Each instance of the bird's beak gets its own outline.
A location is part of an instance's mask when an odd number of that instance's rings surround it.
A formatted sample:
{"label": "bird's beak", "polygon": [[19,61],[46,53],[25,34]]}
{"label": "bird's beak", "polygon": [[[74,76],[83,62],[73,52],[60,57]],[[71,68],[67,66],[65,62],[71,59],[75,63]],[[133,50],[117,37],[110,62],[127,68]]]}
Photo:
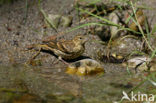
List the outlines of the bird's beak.
{"label": "bird's beak", "polygon": [[88,41],[89,40],[87,36],[85,36],[83,41],[84,43]]}
{"label": "bird's beak", "polygon": [[84,42],[87,42],[89,40],[88,37],[89,36],[84,36]]}

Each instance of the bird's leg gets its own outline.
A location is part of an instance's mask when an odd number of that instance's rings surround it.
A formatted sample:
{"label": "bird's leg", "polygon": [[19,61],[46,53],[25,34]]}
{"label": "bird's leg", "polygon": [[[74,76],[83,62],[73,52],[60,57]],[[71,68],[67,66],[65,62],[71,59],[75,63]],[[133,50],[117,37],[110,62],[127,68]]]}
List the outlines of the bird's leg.
{"label": "bird's leg", "polygon": [[31,63],[40,53],[41,49],[40,47],[36,54],[32,56],[32,58],[28,60],[26,64],[31,64]]}
{"label": "bird's leg", "polygon": [[59,56],[58,59],[54,64],[56,64],[60,61],[62,61],[64,64],[69,65],[69,63],[68,63],[62,59],[63,58]]}
{"label": "bird's leg", "polygon": [[65,61],[59,56],[58,59],[64,63],[64,64],[68,65],[70,64]]}
{"label": "bird's leg", "polygon": [[35,59],[40,53],[41,51],[41,47],[37,52],[31,59]]}
{"label": "bird's leg", "polygon": [[31,57],[31,59],[30,59],[25,63],[27,64],[31,64],[34,59],[40,54],[42,48],[46,49],[44,50],[49,49],[47,45],[40,44],[36,44],[38,45],[34,45],[27,48],[30,49],[34,49],[38,52],[36,54]]}

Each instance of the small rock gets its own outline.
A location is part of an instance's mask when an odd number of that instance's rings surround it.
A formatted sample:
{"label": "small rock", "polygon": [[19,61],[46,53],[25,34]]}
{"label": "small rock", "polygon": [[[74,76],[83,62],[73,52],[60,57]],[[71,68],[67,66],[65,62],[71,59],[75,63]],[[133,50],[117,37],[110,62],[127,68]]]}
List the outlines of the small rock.
{"label": "small rock", "polygon": [[61,25],[64,27],[70,27],[71,26],[73,17],[71,16],[62,16],[61,21]]}
{"label": "small rock", "polygon": [[[126,20],[129,20],[129,21],[127,21],[128,25],[129,28],[135,31],[139,31],[138,25],[133,21],[132,18],[135,19],[136,19],[133,15],[133,17],[129,17],[132,16],[130,14],[134,12],[131,11],[133,10],[129,10],[130,13],[129,15],[129,13],[126,12],[125,15]],[[136,12],[136,15],[138,22],[143,29],[145,28],[144,23],[145,25],[146,16],[144,14],[142,9],[138,9]],[[131,18],[130,21],[129,19],[129,18]],[[126,21],[125,20],[125,22],[126,22]]]}
{"label": "small rock", "polygon": [[148,67],[149,71],[155,72],[153,71],[156,71],[156,57],[154,57],[149,64],[149,69]]}
{"label": "small rock", "polygon": [[84,60],[80,60],[73,63],[68,66],[66,72],[68,74],[75,74],[79,76],[94,75],[100,73],[104,73],[104,70],[100,63],[99,63],[96,61],[92,59],[82,59]]}
{"label": "small rock", "polygon": [[137,69],[141,71],[147,71],[149,69],[148,62],[149,62],[152,60],[148,57],[144,56],[139,56],[141,57],[136,57],[128,60],[127,62],[122,64],[124,67],[132,68]]}
{"label": "small rock", "polygon": [[[118,27],[114,26],[110,26],[111,39],[113,39],[119,37]],[[115,12],[112,12],[109,16],[109,20],[111,21],[115,24],[119,24],[119,18]]]}
{"label": "small rock", "polygon": [[122,55],[122,56],[126,56],[129,55],[135,51],[140,51],[146,48],[143,47],[143,43],[140,39],[139,41],[138,38],[132,37],[122,37],[124,38],[119,38],[116,40],[112,42],[111,48],[111,52]]}
{"label": "small rock", "polygon": [[105,52],[104,54],[103,51],[99,50],[97,53],[98,59],[103,62],[108,63],[122,63],[127,60],[125,59],[127,58],[125,58],[122,56],[115,53],[109,54],[108,56]]}
{"label": "small rock", "polygon": [[60,22],[61,16],[62,15],[57,15],[49,14],[48,17],[50,20],[52,24],[53,22],[53,24],[57,29],[58,27]]}
{"label": "small rock", "polygon": [[[66,27],[67,27],[71,26],[72,22],[72,18],[73,20],[72,16],[62,16],[58,14],[58,15],[49,14],[48,17],[50,20],[52,24],[53,22],[53,24],[57,29],[61,24],[61,26]],[[46,22],[47,22],[47,21],[46,20]]]}

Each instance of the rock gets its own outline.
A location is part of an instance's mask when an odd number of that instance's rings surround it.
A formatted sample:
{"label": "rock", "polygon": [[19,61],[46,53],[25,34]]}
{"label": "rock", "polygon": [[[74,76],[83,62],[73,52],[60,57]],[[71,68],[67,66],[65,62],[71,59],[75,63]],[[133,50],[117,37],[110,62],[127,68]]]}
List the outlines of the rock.
{"label": "rock", "polygon": [[125,56],[129,55],[134,52],[137,51],[141,51],[143,48],[144,50],[142,41],[137,38],[133,37],[122,37],[124,38],[120,38],[112,42],[112,44],[110,48],[111,52],[115,53],[119,55]]}
{"label": "rock", "polygon": [[153,67],[150,71],[150,68],[148,64],[148,62],[151,62],[151,59],[149,57],[143,56],[138,56],[140,57],[135,57],[131,59],[130,59],[126,62],[122,64],[125,68],[126,67],[136,69],[142,71],[148,71],[149,68],[150,72],[152,70],[153,72]]}
{"label": "rock", "polygon": [[137,39],[138,38],[126,37],[122,37],[124,38],[119,38],[114,40],[108,45],[107,46],[103,45],[103,47],[101,46],[97,52],[97,59],[98,59],[103,62],[117,63],[121,63],[127,60],[127,57],[130,55],[138,55],[140,51],[142,53],[141,51],[144,50],[142,41]]}
{"label": "rock", "polygon": [[123,56],[115,54],[116,53],[109,54],[107,57],[107,53],[105,56],[103,52],[102,54],[102,51],[98,51],[97,56],[98,54],[98,59],[102,61],[102,62],[109,63],[121,63],[127,60],[126,59],[126,58],[123,57]]}
{"label": "rock", "polygon": [[151,61],[148,66],[149,66],[148,70],[154,72],[156,71],[156,57],[154,57]]}
{"label": "rock", "polygon": [[[54,23],[52,24],[56,27],[54,28],[58,28],[60,25],[64,27],[68,27],[71,26],[73,17],[71,16],[64,16],[57,14],[58,15],[48,14],[48,18],[50,19],[51,23]],[[46,22],[48,23],[47,20]]]}
{"label": "rock", "polygon": [[[61,19],[61,15],[58,15],[48,14],[48,18],[50,19],[51,23],[53,23],[53,24],[57,29],[58,27]],[[47,21],[47,23],[48,23],[48,22]]]}
{"label": "rock", "polygon": [[[120,36],[119,35],[118,27],[114,26],[110,26],[110,29],[111,39],[114,39]],[[109,16],[109,20],[115,24],[119,24],[119,18],[115,12],[112,12]]]}
{"label": "rock", "polygon": [[72,23],[73,17],[71,16],[62,16],[61,21],[61,25],[64,27],[70,27]]}
{"label": "rock", "polygon": [[75,74],[79,76],[93,75],[96,74],[100,73],[104,73],[104,70],[100,63],[99,63],[96,61],[92,59],[82,59],[84,60],[80,60],[73,63],[68,66],[66,72],[68,74]]}
{"label": "rock", "polygon": [[[128,12],[125,12],[124,17],[125,20],[124,21],[128,26],[130,29],[138,32],[139,30],[138,25],[133,21],[135,20],[136,22],[136,20],[135,16],[130,17],[131,15],[129,14],[133,14],[133,11],[129,9]],[[144,25],[146,20],[146,16],[144,14],[142,9],[138,9],[136,12],[136,15],[138,22],[142,28],[144,31],[145,29],[145,25]]]}

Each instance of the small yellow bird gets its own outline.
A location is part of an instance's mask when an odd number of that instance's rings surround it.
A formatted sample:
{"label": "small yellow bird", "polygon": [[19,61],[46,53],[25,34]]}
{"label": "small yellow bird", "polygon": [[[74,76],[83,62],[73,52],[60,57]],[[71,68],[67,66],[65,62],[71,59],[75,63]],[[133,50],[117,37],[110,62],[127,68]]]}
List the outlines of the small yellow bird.
{"label": "small yellow bird", "polygon": [[[58,40],[56,38],[51,40],[43,41],[43,43],[41,44],[33,45],[33,47],[29,47],[28,49],[34,49],[39,50],[39,52],[36,54],[38,55],[40,51],[41,50],[47,50],[51,51],[56,55],[60,58],[58,59],[62,59],[62,58],[66,60],[70,59],[74,59],[80,56],[84,53],[85,49],[85,44],[87,40],[86,36],[84,35],[80,35],[80,34],[76,36],[71,40],[66,40],[62,39]],[[35,55],[33,58],[34,58],[37,56]]]}

